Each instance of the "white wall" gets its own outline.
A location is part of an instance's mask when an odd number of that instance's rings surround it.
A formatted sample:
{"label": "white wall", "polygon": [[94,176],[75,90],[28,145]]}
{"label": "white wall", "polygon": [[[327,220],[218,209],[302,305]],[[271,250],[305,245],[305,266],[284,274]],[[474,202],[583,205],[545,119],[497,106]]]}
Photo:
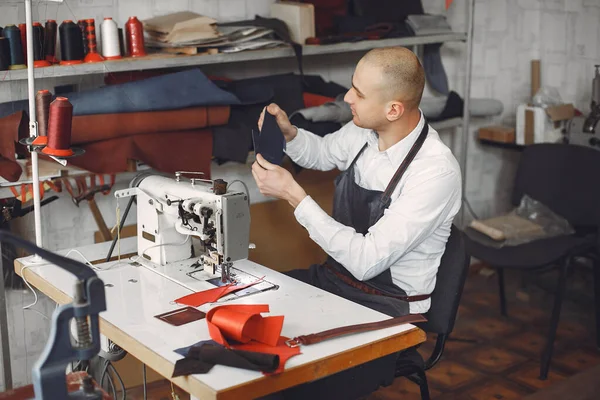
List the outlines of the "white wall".
{"label": "white wall", "polygon": [[[498,123],[513,124],[516,105],[529,99],[530,60],[536,58],[542,60],[542,85],[557,86],[564,102],[572,102],[584,112],[588,113],[594,64],[599,62],[600,0],[476,0],[471,96],[499,99],[504,105],[503,115],[493,120],[473,121],[469,143],[466,194],[477,213],[485,217],[506,209],[518,153],[514,151],[482,146],[475,140],[477,126]],[[68,0],[62,5],[34,2],[34,19],[72,19],[114,17],[121,26],[132,14],[141,19],[173,11],[189,9],[225,21],[253,18],[256,13],[267,17],[272,0]],[[44,208],[44,235],[49,249],[67,248],[93,242],[93,232],[97,229],[85,203],[78,209],[65,196],[60,200]],[[41,341],[48,326],[32,313],[26,315],[17,307],[11,314],[11,321],[20,320],[23,330],[14,331],[17,346],[14,353],[16,382],[28,382],[28,373],[41,347],[32,345]],[[318,73],[343,85],[349,85],[353,68],[360,54],[305,58],[306,73]],[[233,77],[244,77],[296,71],[295,60],[289,59],[209,67],[206,72],[224,74]],[[465,47],[464,43],[447,43],[442,48],[443,60],[452,88],[464,97]],[[0,25],[24,22],[25,16],[21,0],[3,0],[0,6]],[[101,76],[41,80],[36,82],[38,88],[52,89],[56,84],[79,83],[83,88],[102,84]],[[467,0],[455,0],[447,14],[454,31],[465,31]],[[0,83],[0,102],[26,98],[26,84],[22,82]],[[99,196],[98,203],[109,227],[115,223],[115,204],[112,197]],[[33,240],[33,219],[29,216],[16,223],[14,228]],[[432,13],[445,13],[443,0],[423,0],[426,11]],[[212,172],[216,176],[245,172],[239,165],[225,165],[221,170]],[[28,294],[18,293],[19,303],[28,302]],[[21,351],[23,341],[30,344],[27,352]],[[253,192],[254,201],[265,200]],[[451,133],[443,133],[450,143]],[[124,187],[126,180],[118,184]]]}

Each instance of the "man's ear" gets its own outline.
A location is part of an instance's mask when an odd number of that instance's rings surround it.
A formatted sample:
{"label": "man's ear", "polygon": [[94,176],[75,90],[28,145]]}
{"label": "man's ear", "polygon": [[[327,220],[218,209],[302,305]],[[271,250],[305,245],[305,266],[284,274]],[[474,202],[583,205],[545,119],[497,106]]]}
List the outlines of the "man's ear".
{"label": "man's ear", "polygon": [[388,120],[388,121],[392,122],[397,120],[401,118],[404,113],[405,109],[403,104],[397,101],[393,101],[388,103],[387,108],[387,112],[386,116]]}

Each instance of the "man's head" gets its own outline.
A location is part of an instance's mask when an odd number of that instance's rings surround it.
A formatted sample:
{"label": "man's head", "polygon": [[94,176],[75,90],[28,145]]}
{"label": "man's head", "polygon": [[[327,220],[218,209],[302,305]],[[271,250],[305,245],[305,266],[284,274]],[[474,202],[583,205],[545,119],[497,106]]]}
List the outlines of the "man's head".
{"label": "man's head", "polygon": [[404,116],[416,112],[420,103],[425,83],[424,71],[419,60],[413,52],[403,47],[373,49],[359,61],[352,79],[352,87],[345,96],[344,100],[350,104],[354,116],[353,120],[356,125],[368,129],[381,130],[390,124],[399,120]]}

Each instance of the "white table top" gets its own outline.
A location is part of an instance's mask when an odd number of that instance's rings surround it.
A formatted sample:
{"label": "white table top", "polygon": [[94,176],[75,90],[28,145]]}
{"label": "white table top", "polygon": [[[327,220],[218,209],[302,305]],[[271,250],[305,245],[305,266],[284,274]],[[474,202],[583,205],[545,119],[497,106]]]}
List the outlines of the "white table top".
{"label": "white table top", "polygon": [[[153,316],[182,307],[173,303],[174,299],[192,293],[192,291],[142,266],[133,266],[123,261],[99,265],[103,268],[112,267],[97,273],[104,283],[113,286],[105,287],[107,310],[101,314],[101,318],[172,364],[181,358],[174,350],[210,338],[205,319],[176,327],[159,320]],[[377,321],[390,317],[301,282],[247,260],[235,262],[233,266],[278,284],[280,288],[229,301],[223,304],[269,304],[271,313],[265,315],[285,315],[282,335],[290,337],[318,332],[328,329],[353,324]],[[286,370],[394,336],[413,329],[413,325],[408,324],[342,337],[301,348],[301,354],[290,359],[286,364]],[[209,373],[182,378],[197,380],[205,385],[209,391],[192,395],[199,396],[218,392],[256,380],[269,379],[258,372],[216,365]],[[72,298],[75,277],[52,264],[38,264],[27,268],[24,274],[28,277],[33,273]],[[105,257],[109,242],[77,248],[90,261]],[[135,252],[136,237],[121,240],[121,254]],[[31,256],[16,260],[26,266],[31,264]],[[205,312],[217,304],[206,304],[198,308]],[[126,350],[128,346],[102,332]],[[70,258],[81,259],[77,254],[71,253]]]}

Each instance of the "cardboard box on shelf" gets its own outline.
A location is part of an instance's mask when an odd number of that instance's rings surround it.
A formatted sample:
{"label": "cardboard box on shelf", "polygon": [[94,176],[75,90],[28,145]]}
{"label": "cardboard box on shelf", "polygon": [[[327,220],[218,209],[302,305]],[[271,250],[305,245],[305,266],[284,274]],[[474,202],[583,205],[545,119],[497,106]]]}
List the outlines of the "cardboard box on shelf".
{"label": "cardboard box on shelf", "polygon": [[285,22],[288,27],[292,41],[303,45],[308,37],[315,37],[315,16],[314,5],[309,3],[304,3],[297,1],[279,1],[271,5],[271,17],[279,19]]}
{"label": "cardboard box on shelf", "polygon": [[517,107],[516,122],[516,143],[520,145],[528,145],[536,143],[547,143],[558,142],[562,137],[562,133],[561,122],[573,118],[575,114],[575,110],[572,103],[543,108],[526,104],[522,104]]}

